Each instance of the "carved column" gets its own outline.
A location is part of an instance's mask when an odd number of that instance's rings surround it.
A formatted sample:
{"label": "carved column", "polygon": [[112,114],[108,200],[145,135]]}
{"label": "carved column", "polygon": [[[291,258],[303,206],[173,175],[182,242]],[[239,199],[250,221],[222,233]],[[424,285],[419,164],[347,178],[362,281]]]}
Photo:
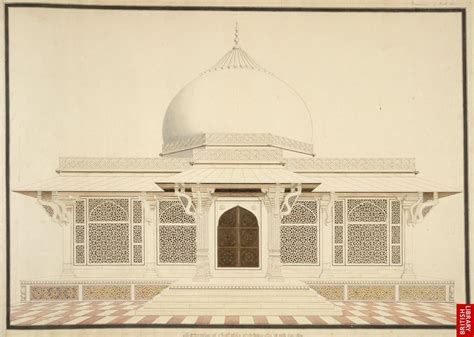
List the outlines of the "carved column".
{"label": "carved column", "polygon": [[68,198],[61,197],[56,191],[51,194],[51,200],[49,201],[43,199],[41,193],[38,194],[38,200],[40,204],[48,206],[53,210],[53,214],[51,216],[52,220],[58,224],[61,228],[63,236],[63,253],[61,278],[67,278],[76,277],[72,269],[73,263],[73,227],[74,223],[73,219],[74,209],[74,203],[75,199],[70,197]]}
{"label": "carved column", "polygon": [[213,201],[211,193],[213,193],[213,189],[202,187],[194,187],[192,190],[193,200],[196,208],[195,215],[197,231],[196,240],[197,247],[196,262],[196,267],[195,274],[192,281],[201,282],[208,282],[211,276],[210,270],[209,249],[209,211]]}
{"label": "carved column", "polygon": [[332,193],[329,197],[325,196],[323,198],[320,202],[321,218],[320,216],[321,244],[322,246],[320,251],[321,256],[320,258],[322,267],[321,271],[320,278],[333,278],[332,258],[333,252],[332,223],[333,219],[332,215],[333,215],[334,196]]}
{"label": "carved column", "polygon": [[145,196],[147,194],[142,194],[140,198],[144,212],[144,227],[143,229],[145,234],[144,238],[145,272],[145,276],[150,277],[154,277],[158,276],[156,268],[156,259],[157,253],[156,249],[157,245],[157,226],[158,206],[156,197]]}
{"label": "carved column", "polygon": [[68,222],[62,226],[63,234],[63,261],[62,272],[61,277],[63,278],[76,277],[72,270],[73,260],[73,256],[72,252],[73,248],[73,222],[72,218],[73,212],[73,206],[68,206],[66,209]]}
{"label": "carved column", "polygon": [[284,279],[281,268],[280,236],[281,217],[280,210],[280,205],[283,198],[284,188],[278,186],[271,187],[264,191],[266,193],[263,199],[263,201],[266,207],[268,216],[268,264],[266,277],[269,281],[282,282]]}
{"label": "carved column", "polygon": [[404,250],[404,254],[403,258],[404,262],[404,268],[402,278],[408,279],[415,278],[415,275],[413,266],[414,258],[414,242],[413,238],[414,234],[414,220],[411,214],[411,209],[414,205],[413,201],[404,200],[402,203],[403,211],[403,219],[402,217],[403,225],[403,230],[405,235]]}

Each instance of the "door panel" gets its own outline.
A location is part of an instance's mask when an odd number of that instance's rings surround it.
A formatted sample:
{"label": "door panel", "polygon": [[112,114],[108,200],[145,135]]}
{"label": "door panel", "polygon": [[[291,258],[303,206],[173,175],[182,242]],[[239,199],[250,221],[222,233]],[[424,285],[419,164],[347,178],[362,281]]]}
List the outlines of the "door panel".
{"label": "door panel", "polygon": [[241,267],[252,268],[259,268],[259,236],[258,221],[254,214],[242,207],[237,206],[223,213],[219,219],[218,228],[218,267],[231,268],[237,268]]}

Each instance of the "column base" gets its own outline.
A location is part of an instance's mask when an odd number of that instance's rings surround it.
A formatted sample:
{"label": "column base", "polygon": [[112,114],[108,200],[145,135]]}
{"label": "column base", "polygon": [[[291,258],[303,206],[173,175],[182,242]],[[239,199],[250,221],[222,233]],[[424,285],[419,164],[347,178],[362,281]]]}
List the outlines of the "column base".
{"label": "column base", "polygon": [[72,269],[72,265],[70,264],[64,264],[63,267],[63,269],[60,276],[62,279],[75,278],[76,276]]}
{"label": "column base", "polygon": [[407,264],[401,276],[402,279],[412,279],[416,278],[416,275],[413,270],[413,265],[411,264]]}
{"label": "column base", "polygon": [[285,280],[284,276],[283,275],[281,267],[280,256],[269,256],[268,265],[268,271],[267,269],[266,279],[271,282],[284,282]]}
{"label": "column base", "polygon": [[152,278],[160,276],[159,275],[159,273],[158,273],[153,265],[147,265],[144,273],[144,277],[148,277]]}
{"label": "column base", "polygon": [[193,282],[208,282],[211,278],[209,259],[210,258],[206,255],[198,255],[197,257],[197,261],[195,274],[193,278],[192,277]]}

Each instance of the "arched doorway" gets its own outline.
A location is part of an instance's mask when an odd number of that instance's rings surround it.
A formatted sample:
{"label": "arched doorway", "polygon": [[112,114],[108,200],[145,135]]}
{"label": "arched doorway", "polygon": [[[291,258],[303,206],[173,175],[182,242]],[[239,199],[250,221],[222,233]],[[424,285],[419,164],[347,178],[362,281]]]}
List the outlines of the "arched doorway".
{"label": "arched doorway", "polygon": [[218,223],[218,267],[223,268],[259,268],[259,234],[258,221],[255,215],[251,212],[239,206],[237,206],[222,214]]}

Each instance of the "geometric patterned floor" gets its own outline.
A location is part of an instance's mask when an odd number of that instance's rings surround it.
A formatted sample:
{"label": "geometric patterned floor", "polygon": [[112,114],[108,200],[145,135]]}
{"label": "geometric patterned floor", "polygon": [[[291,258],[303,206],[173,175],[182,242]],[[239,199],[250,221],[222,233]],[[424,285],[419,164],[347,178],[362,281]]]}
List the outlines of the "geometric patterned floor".
{"label": "geometric patterned floor", "polygon": [[134,314],[135,310],[145,304],[146,301],[78,301],[57,303],[47,302],[32,302],[15,305],[11,307],[11,325],[24,326],[55,325],[92,325],[105,324],[109,325],[126,324],[168,324],[191,325],[195,324],[206,325],[296,325],[300,324],[309,325],[383,325],[392,324],[415,325],[452,325],[456,323],[454,303],[425,303],[349,302],[333,302],[343,309],[343,316],[179,316],[158,316],[154,315],[140,316]]}

